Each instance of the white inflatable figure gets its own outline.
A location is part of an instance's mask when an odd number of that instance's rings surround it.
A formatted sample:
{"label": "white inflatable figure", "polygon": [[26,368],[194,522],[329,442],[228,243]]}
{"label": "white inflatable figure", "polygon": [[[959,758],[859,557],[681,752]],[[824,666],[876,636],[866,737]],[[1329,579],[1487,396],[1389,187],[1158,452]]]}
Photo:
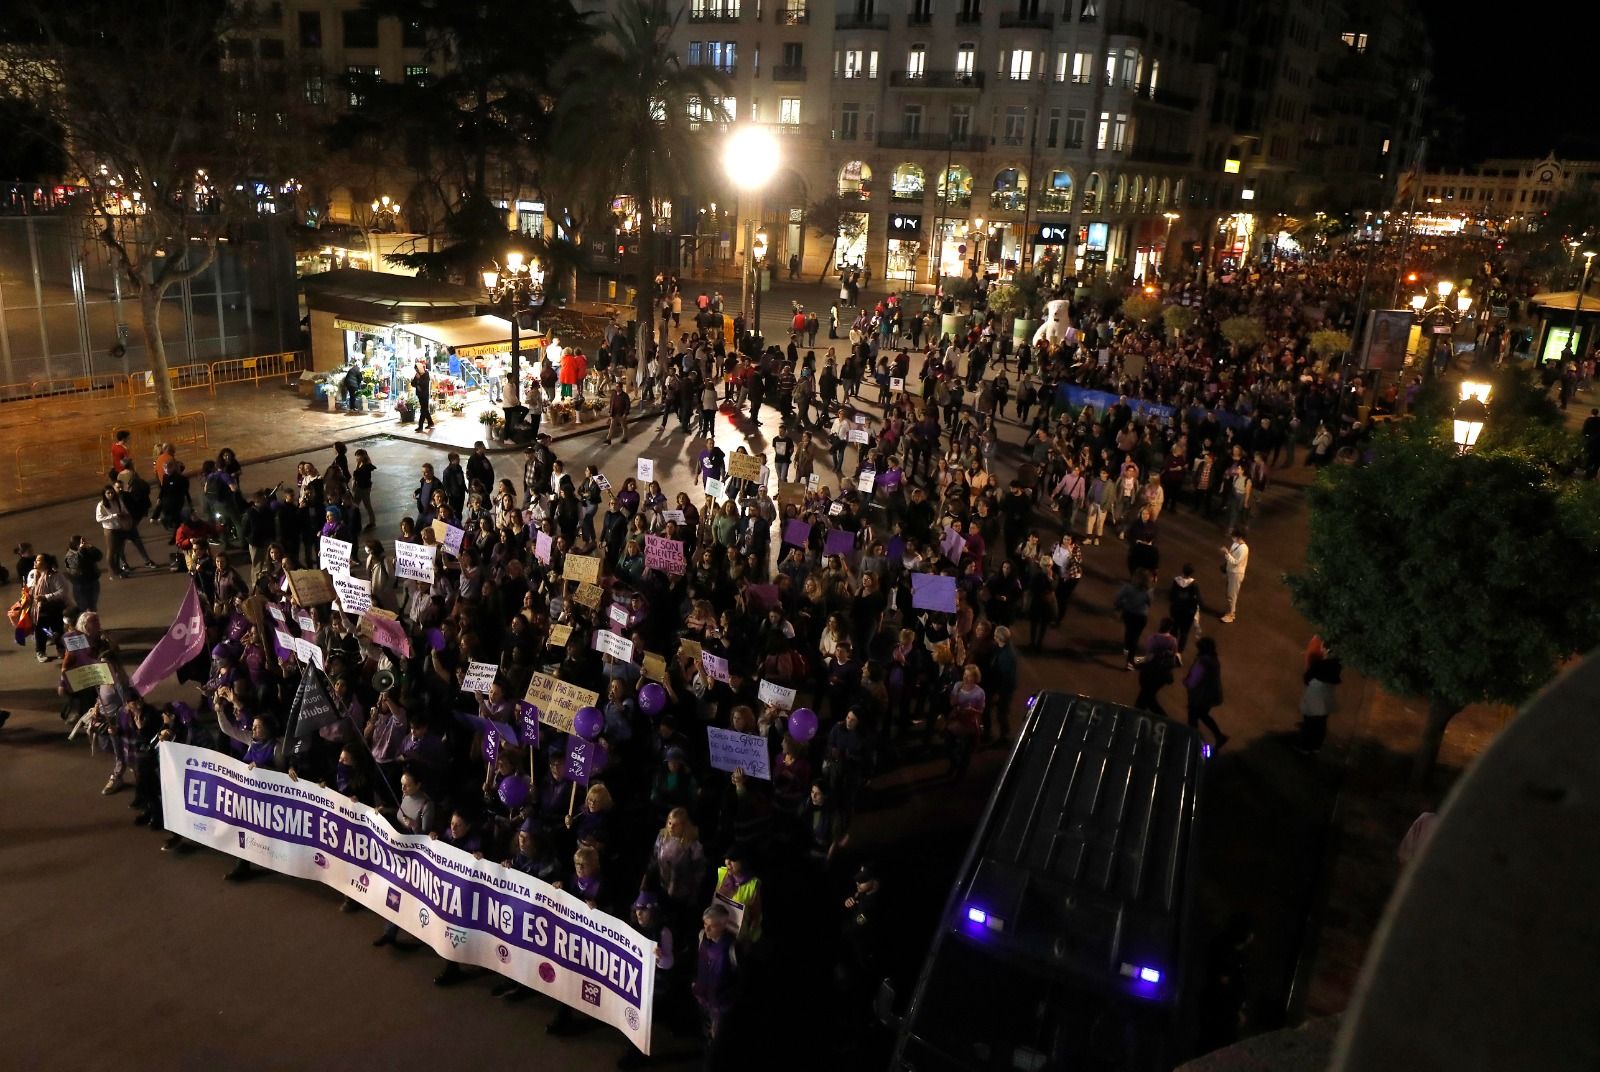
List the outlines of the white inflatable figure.
{"label": "white inflatable figure", "polygon": [[1033,335],[1032,344],[1036,348],[1042,339],[1048,339],[1053,346],[1062,342],[1070,325],[1070,302],[1065,299],[1052,299],[1046,303],[1044,319]]}

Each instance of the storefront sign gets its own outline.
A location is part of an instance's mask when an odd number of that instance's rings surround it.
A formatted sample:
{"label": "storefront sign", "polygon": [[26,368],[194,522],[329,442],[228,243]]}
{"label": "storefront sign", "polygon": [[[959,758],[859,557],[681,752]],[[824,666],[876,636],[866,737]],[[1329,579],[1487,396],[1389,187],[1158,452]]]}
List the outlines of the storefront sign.
{"label": "storefront sign", "polygon": [[[502,342],[476,345],[472,346],[459,346],[454,348],[455,355],[459,358],[473,358],[511,352],[511,344],[508,340]],[[532,342],[534,338],[531,337],[522,341]]]}
{"label": "storefront sign", "polygon": [[368,334],[382,334],[389,330],[389,327],[347,320],[335,317],[334,324],[335,329]]}
{"label": "storefront sign", "polygon": [[1040,223],[1037,228],[1033,237],[1034,241],[1039,244],[1050,245],[1070,245],[1071,228],[1066,225]]}
{"label": "storefront sign", "polygon": [[888,234],[892,237],[919,237],[922,232],[922,219],[920,214],[890,213],[888,217]]}

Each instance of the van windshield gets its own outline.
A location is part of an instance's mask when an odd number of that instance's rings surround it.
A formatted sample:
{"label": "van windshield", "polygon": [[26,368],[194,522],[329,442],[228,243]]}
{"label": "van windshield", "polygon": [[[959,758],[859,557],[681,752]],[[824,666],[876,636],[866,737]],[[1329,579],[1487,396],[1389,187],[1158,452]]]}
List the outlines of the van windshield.
{"label": "van windshield", "polygon": [[1162,1050],[1170,1030],[1164,1009],[1127,999],[1100,998],[1061,979],[1050,979],[985,953],[960,937],[949,935],[938,952],[905,1053],[905,1066],[927,1071],[937,1069],[1003,1070],[1007,1072],[1127,1072],[1131,1069],[1164,1068]]}

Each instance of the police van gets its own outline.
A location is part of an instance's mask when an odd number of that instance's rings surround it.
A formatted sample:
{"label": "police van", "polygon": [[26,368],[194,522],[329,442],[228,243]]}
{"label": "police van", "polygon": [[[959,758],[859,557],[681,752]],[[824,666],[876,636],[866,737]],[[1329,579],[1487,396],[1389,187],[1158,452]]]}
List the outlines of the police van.
{"label": "police van", "polygon": [[1030,702],[1024,727],[986,808],[905,1013],[894,1016],[895,997],[886,984],[879,997],[879,1015],[897,1029],[891,1066],[896,1072],[956,1070],[1166,1072],[1187,1057],[1193,1019],[1185,988],[1199,800],[1206,750],[1195,731],[1142,711],[1084,697],[1045,692]]}

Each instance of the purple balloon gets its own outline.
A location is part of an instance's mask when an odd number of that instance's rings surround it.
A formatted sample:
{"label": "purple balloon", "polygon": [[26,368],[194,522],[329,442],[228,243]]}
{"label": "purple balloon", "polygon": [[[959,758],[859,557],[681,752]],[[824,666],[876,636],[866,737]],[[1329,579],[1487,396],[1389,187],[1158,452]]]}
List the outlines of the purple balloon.
{"label": "purple balloon", "polygon": [[648,715],[654,716],[660,713],[667,706],[668,696],[663,686],[655,682],[649,682],[640,690],[639,699],[641,709]]}
{"label": "purple balloon", "polygon": [[527,802],[529,795],[529,786],[527,780],[520,776],[508,776],[501,779],[498,786],[498,794],[500,801],[509,808],[514,810],[520,808]]}
{"label": "purple balloon", "polygon": [[576,712],[573,723],[574,732],[580,737],[586,740],[593,741],[599,736],[604,729],[604,716],[600,710],[592,706],[586,706]]}
{"label": "purple balloon", "polygon": [[816,733],[818,726],[817,716],[813,710],[808,708],[798,708],[789,713],[788,732],[795,740],[803,743],[810,740]]}

